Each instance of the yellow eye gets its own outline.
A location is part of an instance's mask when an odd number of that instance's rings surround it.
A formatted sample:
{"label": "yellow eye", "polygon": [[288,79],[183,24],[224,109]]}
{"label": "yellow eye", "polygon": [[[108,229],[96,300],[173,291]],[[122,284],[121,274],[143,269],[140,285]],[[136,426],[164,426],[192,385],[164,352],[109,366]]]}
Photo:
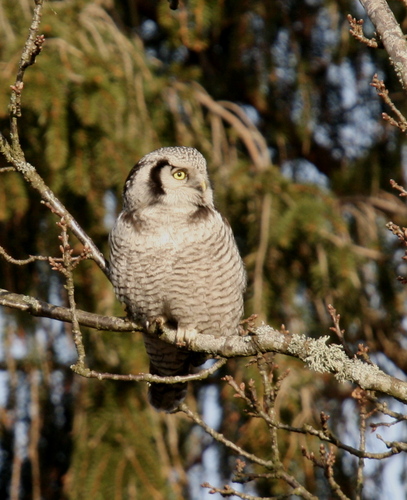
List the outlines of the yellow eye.
{"label": "yellow eye", "polygon": [[172,174],[175,179],[178,180],[184,180],[187,176],[186,172],[182,170],[178,170],[180,171],[177,171]]}

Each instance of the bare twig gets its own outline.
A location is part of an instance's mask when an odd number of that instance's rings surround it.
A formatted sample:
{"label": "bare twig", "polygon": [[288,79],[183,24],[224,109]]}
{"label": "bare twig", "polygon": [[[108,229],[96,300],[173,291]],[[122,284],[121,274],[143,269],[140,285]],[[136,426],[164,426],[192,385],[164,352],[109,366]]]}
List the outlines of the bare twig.
{"label": "bare twig", "polygon": [[197,413],[191,411],[185,403],[183,403],[179,406],[179,410],[186,414],[189,418],[205,430],[205,432],[211,436],[217,441],[223,444],[227,447],[235,452],[239,455],[244,457],[259,465],[271,470],[275,468],[275,463],[271,460],[264,460],[257,456],[246,451],[242,448],[226,438],[224,435],[216,431],[204,422]]}
{"label": "bare twig", "polygon": [[349,358],[353,358],[353,354],[351,350],[346,342],[344,338],[344,334],[345,330],[340,329],[340,314],[336,314],[336,310],[330,303],[328,306],[328,311],[330,315],[334,325],[334,327],[330,327],[331,331],[335,332]]}
{"label": "bare twig", "polygon": [[386,87],[383,80],[379,79],[377,73],[373,77],[371,85],[376,89],[377,93],[390,108],[392,112],[397,116],[397,120],[393,118],[386,113],[382,113],[382,118],[387,121],[392,125],[398,127],[403,133],[407,131],[407,121],[403,114],[397,108],[389,96],[389,92]]}
{"label": "bare twig", "polygon": [[399,191],[399,196],[402,197],[407,197],[407,193],[406,189],[402,186],[401,186],[392,179],[390,179],[390,183],[391,187]]}
{"label": "bare twig", "polygon": [[95,378],[99,380],[110,380],[131,381],[155,383],[173,384],[175,383],[202,380],[214,373],[228,361],[225,359],[220,359],[210,367],[193,374],[181,376],[171,376],[163,377],[146,373],[136,374],[119,374],[98,372],[76,365],[71,366],[71,369],[78,374],[87,378]]}
{"label": "bare twig", "polygon": [[[359,449],[364,453],[366,449],[366,425],[368,416],[367,407],[367,400],[365,391],[359,390],[361,389],[357,389],[351,394],[357,401],[359,405],[360,410],[359,411]],[[356,488],[356,492],[355,498],[358,500],[362,500],[362,494],[364,483],[364,467],[365,465],[363,457],[359,457],[357,471]]]}
{"label": "bare twig", "polygon": [[364,22],[363,19],[358,20],[354,18],[349,14],[348,14],[347,18],[350,25],[350,32],[354,38],[363,43],[369,47],[374,48],[378,48],[379,44],[375,38],[370,39],[364,36],[363,30],[363,26]]}
{"label": "bare twig", "polygon": [[44,256],[34,256],[30,255],[28,258],[24,259],[16,259],[9,255],[4,248],[0,246],[0,256],[1,256],[8,262],[15,265],[26,265],[33,262],[38,261],[48,261],[50,257]]}
{"label": "bare twig", "polygon": [[[246,500],[278,500],[282,499],[291,498],[293,494],[298,494],[298,492],[294,492],[292,491],[288,494],[279,495],[271,497],[255,496],[248,494],[240,492],[228,485],[223,486],[222,488],[218,488],[213,486],[208,483],[204,483],[200,486],[210,489],[209,493],[212,494],[219,493],[223,498],[232,497],[237,497]],[[312,496],[308,498],[318,498],[313,496]]]}
{"label": "bare twig", "polygon": [[24,86],[23,81],[26,69],[35,62],[36,57],[40,52],[45,39],[42,35],[38,35],[38,31],[42,12],[43,0],[35,0],[35,7],[29,33],[21,57],[15,82],[11,87],[10,108],[10,144],[0,132],[0,153],[14,169],[22,174],[26,182],[39,192],[42,199],[51,210],[59,216],[64,218],[68,226],[79,240],[89,249],[92,258],[107,275],[108,273],[108,263],[90,238],[46,184],[33,166],[26,161],[19,141],[18,120],[21,116],[21,99]]}
{"label": "bare twig", "polygon": [[320,446],[320,451],[321,457],[324,463],[324,469],[325,475],[328,481],[328,483],[332,491],[342,500],[351,500],[344,493],[341,488],[339,484],[335,481],[334,470],[333,468],[336,460],[334,452],[331,446],[329,452],[327,452],[324,446]]}
{"label": "bare twig", "polygon": [[[70,247],[66,220],[62,217],[61,220],[58,224],[61,228],[61,235],[59,236],[61,243],[62,263],[53,261],[50,260],[53,265],[53,269],[60,271],[65,276],[66,282],[66,288],[68,295],[68,301],[71,314],[71,318],[73,338],[78,355],[78,362],[70,368],[77,373],[81,374],[82,371],[87,372],[88,370],[85,366],[85,360],[86,356],[85,349],[82,338],[82,334],[76,311],[76,303],[74,293],[74,286],[73,271],[79,261],[72,258],[73,249]],[[83,258],[87,258],[87,250],[86,247],[83,254]]]}
{"label": "bare twig", "polygon": [[20,160],[24,160],[24,155],[20,145],[18,127],[18,118],[21,117],[21,95],[24,85],[23,81],[25,72],[28,67],[35,63],[36,56],[40,53],[44,40],[44,35],[38,35],[38,31],[42,14],[43,0],[35,0],[35,5],[31,24],[28,36],[21,55],[18,71],[15,83],[11,87],[12,91],[9,108],[10,114],[10,135],[12,148],[14,156]]}
{"label": "bare twig", "polygon": [[387,447],[388,448],[395,452],[393,453],[396,454],[402,452],[407,452],[407,444],[406,442],[394,441],[385,441],[382,437],[381,435],[377,434],[377,438],[383,442]]}
{"label": "bare twig", "polygon": [[40,429],[41,420],[39,403],[40,399],[39,395],[40,375],[39,371],[33,369],[30,374],[30,426],[29,449],[29,455],[31,464],[32,478],[32,500],[41,500],[41,488],[40,459],[39,455]]}

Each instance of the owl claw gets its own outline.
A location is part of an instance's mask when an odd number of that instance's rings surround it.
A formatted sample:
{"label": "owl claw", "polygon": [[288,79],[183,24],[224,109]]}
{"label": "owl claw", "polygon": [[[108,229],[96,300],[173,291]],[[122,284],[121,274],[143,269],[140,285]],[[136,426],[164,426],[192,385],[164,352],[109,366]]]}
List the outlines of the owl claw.
{"label": "owl claw", "polygon": [[149,334],[153,334],[157,332],[157,331],[160,332],[165,323],[166,322],[164,317],[160,316],[150,321],[146,320],[144,324],[145,328]]}
{"label": "owl claw", "polygon": [[192,342],[195,338],[198,332],[195,328],[192,328],[178,327],[176,335],[176,345],[180,347],[190,347]]}

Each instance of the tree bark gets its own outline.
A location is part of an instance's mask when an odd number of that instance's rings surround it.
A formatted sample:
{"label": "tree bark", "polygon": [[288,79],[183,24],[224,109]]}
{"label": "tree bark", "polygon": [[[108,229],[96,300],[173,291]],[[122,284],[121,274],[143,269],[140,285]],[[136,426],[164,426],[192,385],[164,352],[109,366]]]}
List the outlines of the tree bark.
{"label": "tree bark", "polygon": [[359,0],[374,26],[378,35],[390,57],[400,82],[404,89],[407,90],[407,44],[406,39],[393,13],[385,0]]}

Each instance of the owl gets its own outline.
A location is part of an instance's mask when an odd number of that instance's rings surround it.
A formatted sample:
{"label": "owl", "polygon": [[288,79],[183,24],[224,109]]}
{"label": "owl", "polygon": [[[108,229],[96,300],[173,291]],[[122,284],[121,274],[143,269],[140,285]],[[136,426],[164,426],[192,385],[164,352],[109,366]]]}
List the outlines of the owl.
{"label": "owl", "polygon": [[[124,185],[122,209],[110,234],[110,278],[118,298],[125,306],[130,317],[144,326],[143,338],[150,363],[150,373],[162,376],[188,375],[192,367],[201,364],[205,359],[202,355],[188,351],[188,339],[198,334],[210,334],[217,337],[237,334],[243,310],[243,297],[246,281],[245,270],[230,226],[214,206],[212,189],[208,177],[206,161],[200,152],[191,147],[164,147],[147,154],[131,170]],[[186,396],[187,383],[164,384],[152,382],[149,388],[149,401],[158,410],[170,412],[175,410]],[[177,345],[169,344],[161,340],[152,327],[158,320],[177,330]]]}

